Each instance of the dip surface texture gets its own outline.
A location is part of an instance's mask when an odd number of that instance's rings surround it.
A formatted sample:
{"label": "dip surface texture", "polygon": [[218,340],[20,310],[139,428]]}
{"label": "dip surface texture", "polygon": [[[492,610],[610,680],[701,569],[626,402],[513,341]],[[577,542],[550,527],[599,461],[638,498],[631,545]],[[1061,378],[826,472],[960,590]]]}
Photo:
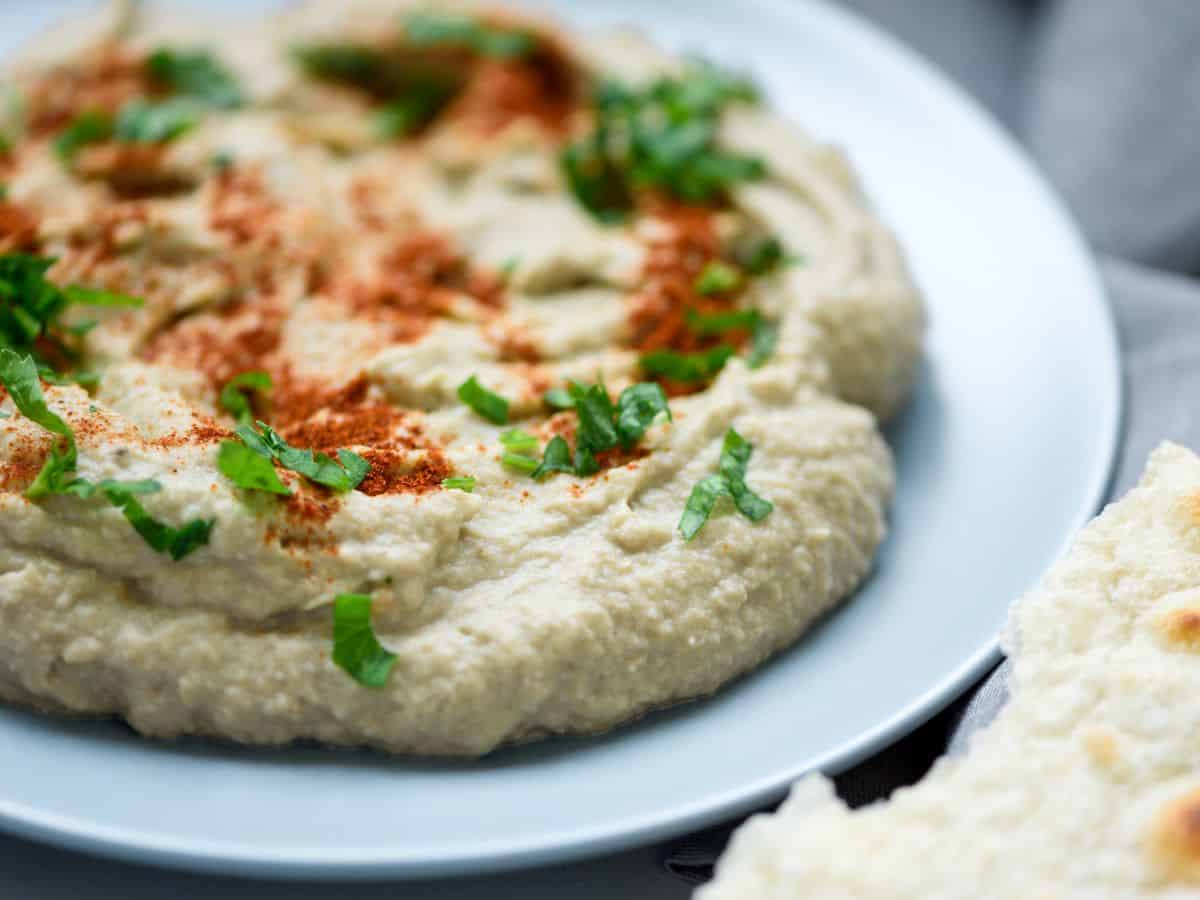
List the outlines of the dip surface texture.
{"label": "dip surface texture", "polygon": [[[915,377],[924,322],[921,305],[893,239],[867,207],[844,157],[777,119],[725,73],[665,56],[632,34],[580,38],[495,10],[379,3],[311,2],[267,21],[206,21],[125,3],[48,35],[9,64],[0,110],[0,255],[54,259],[47,279],[142,298],[140,307],[71,305],[59,325],[75,350],[69,361],[31,344],[60,376],[42,381],[47,404],[74,430],[80,479],[157,482],[139,502],[160,523],[214,522],[208,541],[179,560],[153,549],[115,502],[65,493],[25,496],[59,438],[18,410],[6,392],[0,420],[0,698],[69,714],[116,714],[147,735],[207,734],[263,745],[305,738],[413,754],[480,755],[502,743],[550,734],[599,732],[652,709],[709,693],[787,646],[863,580],[883,535],[894,470],[876,423],[899,410]],[[354,490],[333,490],[275,459],[282,492],[248,489],[224,473],[240,410],[242,430],[264,421],[291,447],[370,464]],[[635,438],[587,452],[587,410],[560,400],[572,383],[617,400],[632,385],[661,387],[671,415],[647,413]],[[361,683],[333,658],[336,597],[369,595],[372,632],[394,658],[381,687]],[[654,131],[628,171],[605,182],[612,149],[568,162],[612,121],[606,147]],[[726,486],[690,540],[679,526],[706,477]],[[731,430],[753,447],[739,481],[722,462]],[[555,444],[573,452],[558,472],[531,473]],[[469,379],[508,410],[463,401]],[[654,116],[682,105],[681,121],[667,128]],[[746,488],[767,506],[733,501]]]}

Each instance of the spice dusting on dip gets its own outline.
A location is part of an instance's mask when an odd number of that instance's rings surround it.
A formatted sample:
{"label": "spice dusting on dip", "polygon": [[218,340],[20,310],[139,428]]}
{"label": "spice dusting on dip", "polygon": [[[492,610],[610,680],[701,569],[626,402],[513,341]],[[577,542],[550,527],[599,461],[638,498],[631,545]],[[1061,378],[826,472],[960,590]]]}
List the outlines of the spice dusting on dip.
{"label": "spice dusting on dip", "polygon": [[877,423],[899,411],[916,372],[924,314],[895,242],[859,193],[844,157],[777,118],[749,79],[711,63],[668,56],[634,35],[576,35],[515,11],[482,6],[320,0],[293,7],[270,22],[214,22],[121,3],[28,48],[7,66],[0,141],[0,698],[52,711],[120,716],[148,736],[207,734],[260,745],[308,739],[416,754],[478,755],[511,740],[605,730],[650,709],[704,695],[795,641],[822,612],[853,594],[883,536],[894,471]]}

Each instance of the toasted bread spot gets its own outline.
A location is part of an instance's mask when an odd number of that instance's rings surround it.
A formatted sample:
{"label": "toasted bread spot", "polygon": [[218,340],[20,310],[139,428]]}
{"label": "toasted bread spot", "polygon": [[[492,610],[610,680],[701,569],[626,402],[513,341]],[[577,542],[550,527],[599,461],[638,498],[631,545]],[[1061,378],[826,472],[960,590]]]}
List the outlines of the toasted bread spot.
{"label": "toasted bread spot", "polygon": [[1200,884],[1200,787],[1167,805],[1155,822],[1148,838],[1147,846],[1150,858],[1168,879],[1193,884]]}
{"label": "toasted bread spot", "polygon": [[1183,509],[1189,521],[1195,525],[1200,526],[1200,492],[1185,497],[1182,502]]}
{"label": "toasted bread spot", "polygon": [[1170,645],[1179,649],[1185,649],[1200,652],[1200,607],[1181,607],[1166,611],[1155,618],[1154,623],[1162,638]]}
{"label": "toasted bread spot", "polygon": [[1083,740],[1084,748],[1094,764],[1103,768],[1110,769],[1117,763],[1119,756],[1115,736],[1109,732],[1096,730],[1085,734]]}

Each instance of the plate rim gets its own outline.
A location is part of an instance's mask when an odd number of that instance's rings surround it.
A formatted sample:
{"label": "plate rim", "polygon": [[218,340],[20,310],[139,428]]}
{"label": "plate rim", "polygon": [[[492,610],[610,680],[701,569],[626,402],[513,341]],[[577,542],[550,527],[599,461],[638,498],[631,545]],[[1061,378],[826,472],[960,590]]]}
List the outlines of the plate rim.
{"label": "plate rim", "polygon": [[[107,826],[0,800],[0,832],[96,856],[184,870],[245,877],[319,881],[381,879],[403,880],[470,874],[489,874],[571,862],[654,843],[748,814],[781,798],[795,781],[814,770],[837,775],[914,731],[963,694],[1002,659],[998,633],[915,699],[872,728],[824,752],[729,791],[604,828],[591,827],[518,842],[479,842],[473,854],[405,854],[403,847],[329,852],[315,858],[312,847],[247,852],[245,846],[206,840],[165,838],[135,829]],[[1127,406],[1125,369],[1114,311],[1096,259],[1076,219],[1032,157],[988,110],[933,62],[856,11],[822,0],[799,4],[785,0],[755,0],[760,8],[791,21],[802,15],[819,15],[825,27],[911,74],[923,88],[963,114],[1017,165],[1077,256],[1099,315],[1096,353],[1102,353],[1106,384],[1098,385],[1097,398],[1103,393],[1103,447],[1098,447],[1087,479],[1086,498],[1053,554],[1058,557],[1108,497],[1120,458]]]}

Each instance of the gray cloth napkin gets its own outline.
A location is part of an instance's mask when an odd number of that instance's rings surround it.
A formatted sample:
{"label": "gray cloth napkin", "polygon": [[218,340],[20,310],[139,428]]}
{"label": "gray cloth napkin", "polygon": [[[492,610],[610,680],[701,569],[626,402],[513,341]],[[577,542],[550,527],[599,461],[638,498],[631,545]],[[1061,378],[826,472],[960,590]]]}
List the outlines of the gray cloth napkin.
{"label": "gray cloth napkin", "polygon": [[[1164,439],[1200,448],[1200,163],[1200,1],[1162,0],[1144,4],[1120,0],[919,0],[845,0],[937,62],[987,106],[1024,142],[1061,191],[1101,258],[1103,275],[1118,323],[1125,368],[1126,412],[1123,448],[1110,492],[1115,498],[1134,485],[1151,450]],[[1007,699],[1007,662],[970,695],[897,744],[836,779],[839,794],[853,807],[874,801],[920,778],[940,754],[964,752],[972,734],[993,720]],[[684,839],[665,850],[667,870],[691,884],[707,880],[737,821]]]}

